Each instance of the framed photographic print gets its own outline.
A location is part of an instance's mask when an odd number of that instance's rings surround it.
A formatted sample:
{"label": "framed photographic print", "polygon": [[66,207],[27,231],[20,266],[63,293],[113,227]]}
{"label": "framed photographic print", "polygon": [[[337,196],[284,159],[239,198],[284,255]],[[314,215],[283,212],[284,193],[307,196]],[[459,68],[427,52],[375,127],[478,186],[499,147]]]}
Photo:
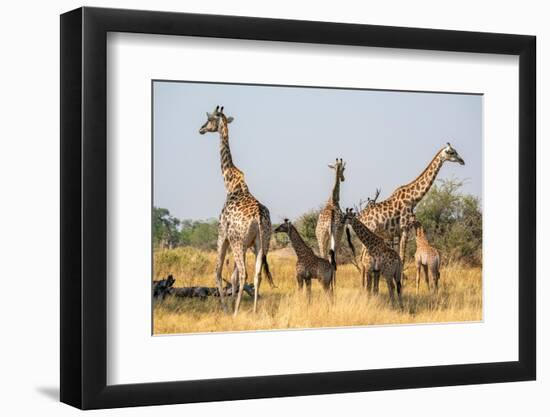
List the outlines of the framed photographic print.
{"label": "framed photographic print", "polygon": [[536,374],[535,37],[527,36],[259,18],[91,8],[81,8],[61,15],[61,401],[85,409],[531,380]]}

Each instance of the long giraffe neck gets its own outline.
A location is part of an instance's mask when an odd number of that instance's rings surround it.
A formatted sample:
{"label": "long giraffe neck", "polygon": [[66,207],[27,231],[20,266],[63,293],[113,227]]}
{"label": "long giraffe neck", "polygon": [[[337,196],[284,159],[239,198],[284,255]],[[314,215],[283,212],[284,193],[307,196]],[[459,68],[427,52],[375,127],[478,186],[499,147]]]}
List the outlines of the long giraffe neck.
{"label": "long giraffe neck", "polygon": [[245,181],[243,172],[238,169],[234,164],[232,158],[229,142],[228,124],[226,116],[222,114],[220,118],[218,130],[220,135],[220,153],[221,169],[224,180],[224,183],[227,193],[232,193],[239,190],[248,191],[248,188]]}
{"label": "long giraffe neck", "polygon": [[354,215],[350,220],[350,224],[356,234],[360,240],[364,245],[368,247],[374,244],[379,242],[380,238],[367,227]]}
{"label": "long giraffe neck", "polygon": [[313,251],[305,242],[300,235],[295,227],[290,223],[288,232],[289,238],[298,258],[304,257],[305,256],[309,256],[313,255]]}
{"label": "long giraffe neck", "polygon": [[430,189],[433,184],[445,160],[440,150],[420,175],[412,182],[400,188],[400,190],[409,191],[414,204],[418,203],[426,194]]}
{"label": "long giraffe neck", "polygon": [[340,176],[338,172],[338,170],[336,170],[335,179],[334,185],[332,191],[329,201],[336,205],[339,205],[340,189]]}
{"label": "long giraffe neck", "polygon": [[426,237],[424,230],[422,228],[418,228],[416,234],[416,240],[417,246],[420,245],[428,245],[429,243]]}
{"label": "long giraffe neck", "polygon": [[225,116],[221,116],[219,128],[218,128],[220,136],[220,157],[222,174],[226,172],[226,170],[230,169],[235,168],[232,158],[229,142],[229,135],[227,121]]}

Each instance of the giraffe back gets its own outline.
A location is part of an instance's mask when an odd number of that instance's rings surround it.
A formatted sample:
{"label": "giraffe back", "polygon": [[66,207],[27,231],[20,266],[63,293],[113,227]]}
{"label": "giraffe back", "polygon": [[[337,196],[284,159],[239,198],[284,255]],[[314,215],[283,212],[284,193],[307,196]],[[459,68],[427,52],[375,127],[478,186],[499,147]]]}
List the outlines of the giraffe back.
{"label": "giraffe back", "polygon": [[401,218],[404,213],[409,213],[409,210],[405,210],[404,204],[398,200],[388,199],[381,202],[371,204],[359,213],[359,220],[366,226],[375,233],[387,239],[388,239],[400,233],[401,229]]}
{"label": "giraffe back", "polygon": [[327,258],[329,253],[331,234],[334,239],[334,250],[336,254],[343,234],[344,227],[343,214],[338,204],[334,204],[330,200],[320,212],[315,232],[319,247],[320,257]]}
{"label": "giraffe back", "polygon": [[264,254],[266,254],[269,248],[269,242],[271,235],[271,223],[269,210],[263,205],[250,193],[244,190],[240,189],[228,195],[220,216],[220,227],[223,232],[230,242],[241,242],[245,248],[251,247],[255,242],[261,233]]}
{"label": "giraffe back", "polygon": [[430,244],[424,233],[423,229],[418,228],[416,234],[416,244],[415,261],[417,265],[425,265],[431,268],[438,268],[439,270],[441,260],[440,257],[439,252],[432,246]]}

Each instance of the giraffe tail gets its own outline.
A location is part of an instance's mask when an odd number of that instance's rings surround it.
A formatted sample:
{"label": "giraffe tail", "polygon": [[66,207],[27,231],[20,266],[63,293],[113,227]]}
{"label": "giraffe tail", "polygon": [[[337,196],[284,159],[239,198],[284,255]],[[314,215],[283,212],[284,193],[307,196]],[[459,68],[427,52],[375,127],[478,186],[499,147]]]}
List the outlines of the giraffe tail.
{"label": "giraffe tail", "polygon": [[272,275],[270,271],[268,261],[267,263],[267,258],[266,254],[262,254],[262,265],[267,277],[267,279],[272,289],[273,288],[277,288],[277,287],[274,283]]}
{"label": "giraffe tail", "polygon": [[[269,242],[269,238],[265,242],[264,240],[265,238],[263,230],[264,230],[263,226],[267,226],[265,230],[271,230],[271,226],[270,221],[268,216],[267,220],[268,224],[265,224],[266,219],[265,219],[260,215],[258,219],[259,231],[260,249],[262,253],[262,268],[264,271],[271,288],[278,288],[274,283],[267,259],[267,254]],[[264,247],[264,241],[266,244]]]}
{"label": "giraffe tail", "polygon": [[331,285],[333,289],[333,291],[336,285],[336,273],[337,267],[334,250],[330,249],[329,252],[330,259],[330,263],[332,268],[332,276]]}

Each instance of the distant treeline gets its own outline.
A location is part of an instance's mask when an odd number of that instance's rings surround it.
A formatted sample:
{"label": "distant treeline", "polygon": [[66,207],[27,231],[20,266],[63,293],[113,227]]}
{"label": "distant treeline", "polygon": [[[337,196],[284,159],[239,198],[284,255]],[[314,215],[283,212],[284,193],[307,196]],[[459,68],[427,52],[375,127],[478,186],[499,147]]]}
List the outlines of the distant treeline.
{"label": "distant treeline", "polygon": [[[460,191],[465,182],[454,179],[449,180],[439,180],[416,208],[417,219],[421,221],[432,244],[440,250],[444,262],[453,261],[460,261],[473,265],[482,265],[482,212],[478,198],[471,195],[464,195]],[[167,209],[154,207],[154,247],[159,248],[172,248],[180,246],[189,246],[206,250],[216,250],[218,219],[198,220],[180,220],[171,215]],[[301,215],[294,223],[305,241],[317,250],[315,231],[319,210],[313,209]],[[288,237],[284,234],[272,234],[272,250],[288,246]],[[351,254],[344,238],[341,245],[341,261],[349,261]],[[409,258],[413,255],[415,250],[414,237],[407,246]]]}
{"label": "distant treeline", "polygon": [[170,214],[169,209],[153,207],[153,242],[155,247],[160,248],[172,248],[182,246],[190,246],[202,249],[211,250],[216,250],[217,238],[218,220],[214,219],[202,220],[180,220]]}

